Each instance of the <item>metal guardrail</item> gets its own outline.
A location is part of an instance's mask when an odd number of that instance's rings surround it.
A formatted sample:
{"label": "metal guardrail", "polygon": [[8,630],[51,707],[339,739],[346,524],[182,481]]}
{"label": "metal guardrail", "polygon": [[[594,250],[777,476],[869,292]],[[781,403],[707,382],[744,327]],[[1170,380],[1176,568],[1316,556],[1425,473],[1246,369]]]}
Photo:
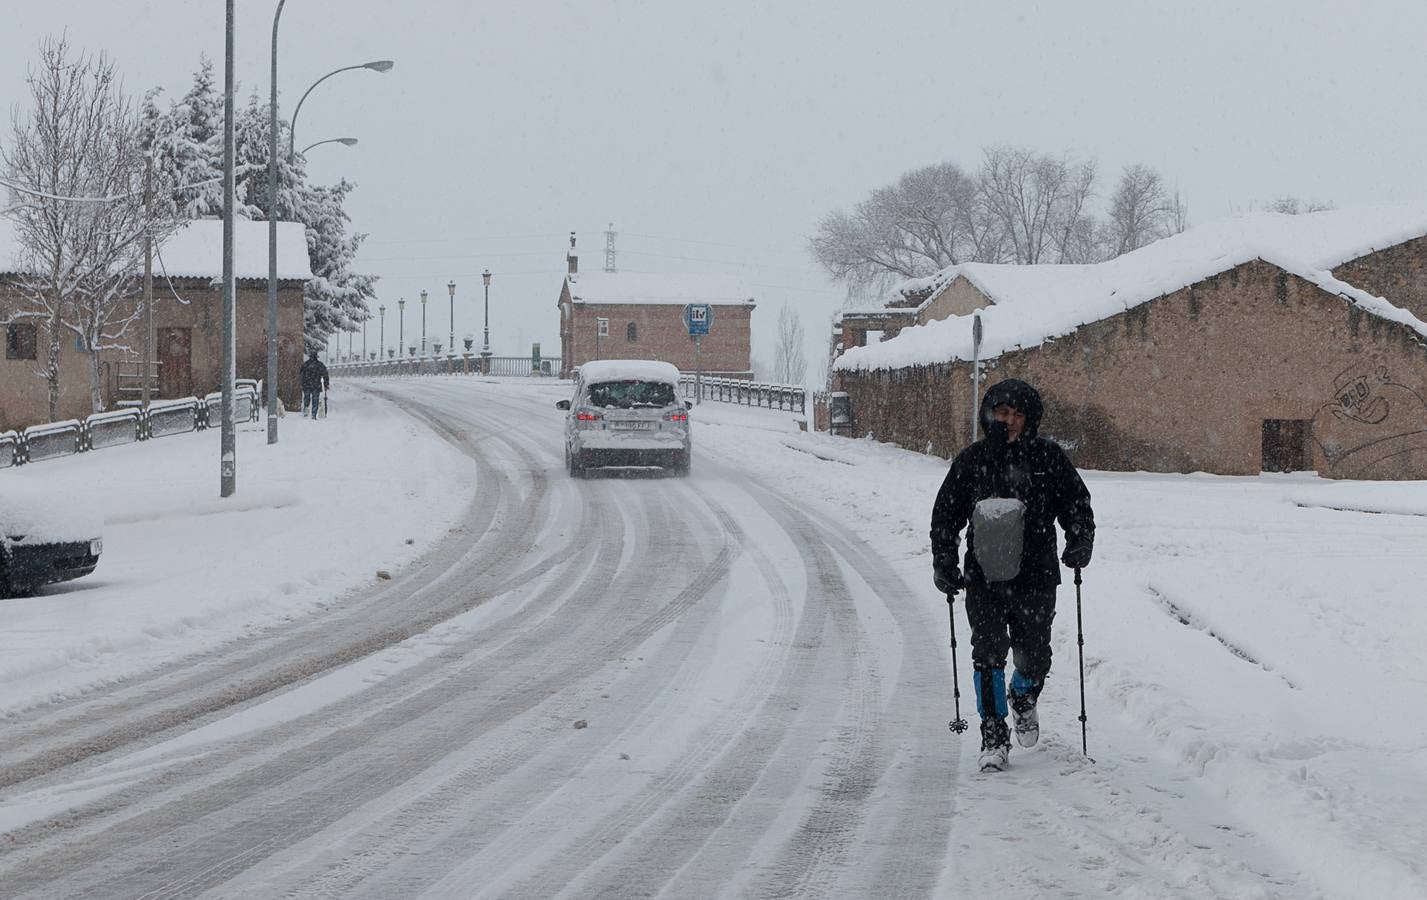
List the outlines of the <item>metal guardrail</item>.
{"label": "metal guardrail", "polygon": [[561,358],[543,356],[537,361],[530,356],[508,357],[499,356],[483,357],[470,353],[457,355],[414,357],[395,359],[329,363],[329,371],[333,377],[378,376],[475,375],[487,375],[511,377],[557,377],[561,369]]}
{"label": "metal guardrail", "polygon": [[[221,393],[213,393],[202,399],[194,397],[152,402],[147,410],[129,407],[94,414],[86,418],[32,426],[20,432],[11,431],[0,433],[0,469],[182,433],[188,433],[210,427],[210,414],[213,427],[218,427],[218,419],[221,415]],[[234,392],[234,421],[258,421],[261,409],[256,388],[251,383]]]}
{"label": "metal guardrail", "polygon": [[704,377],[696,381],[695,375],[680,375],[680,384],[684,398],[693,398],[696,393],[696,383],[700,392],[700,399],[795,412],[806,414],[807,392],[801,387],[754,382],[738,379]]}

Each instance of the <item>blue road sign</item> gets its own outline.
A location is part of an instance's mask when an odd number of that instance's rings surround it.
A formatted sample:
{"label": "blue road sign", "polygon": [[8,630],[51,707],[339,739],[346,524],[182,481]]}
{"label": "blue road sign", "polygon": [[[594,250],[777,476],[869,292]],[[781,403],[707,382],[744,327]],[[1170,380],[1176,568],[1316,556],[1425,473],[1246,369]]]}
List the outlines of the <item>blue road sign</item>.
{"label": "blue road sign", "polygon": [[683,311],[683,320],[691,336],[699,336],[709,334],[713,319],[713,308],[707,304],[687,304]]}

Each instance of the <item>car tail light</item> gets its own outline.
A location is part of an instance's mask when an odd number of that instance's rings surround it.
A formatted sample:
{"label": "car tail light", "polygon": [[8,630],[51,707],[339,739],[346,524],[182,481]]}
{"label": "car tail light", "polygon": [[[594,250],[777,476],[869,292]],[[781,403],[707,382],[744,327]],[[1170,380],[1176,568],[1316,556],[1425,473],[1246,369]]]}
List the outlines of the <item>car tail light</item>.
{"label": "car tail light", "polygon": [[687,412],[672,412],[665,415],[665,419],[668,421],[681,422],[687,422],[688,418]]}
{"label": "car tail light", "polygon": [[598,421],[602,419],[602,416],[596,413],[581,412],[576,415],[576,419],[583,422]]}

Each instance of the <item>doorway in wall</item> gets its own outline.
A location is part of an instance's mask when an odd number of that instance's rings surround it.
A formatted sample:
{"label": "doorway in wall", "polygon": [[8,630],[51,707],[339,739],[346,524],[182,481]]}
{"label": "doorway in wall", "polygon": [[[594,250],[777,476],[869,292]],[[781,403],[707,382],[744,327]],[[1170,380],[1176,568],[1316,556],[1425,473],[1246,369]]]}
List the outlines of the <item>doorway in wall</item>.
{"label": "doorway in wall", "polygon": [[192,365],[192,328],[165,327],[156,329],[157,353],[159,364],[160,396],[166,399],[187,397],[193,394]]}
{"label": "doorway in wall", "polygon": [[1261,470],[1267,472],[1283,472],[1304,471],[1311,468],[1309,452],[1310,420],[1262,420],[1262,453]]}

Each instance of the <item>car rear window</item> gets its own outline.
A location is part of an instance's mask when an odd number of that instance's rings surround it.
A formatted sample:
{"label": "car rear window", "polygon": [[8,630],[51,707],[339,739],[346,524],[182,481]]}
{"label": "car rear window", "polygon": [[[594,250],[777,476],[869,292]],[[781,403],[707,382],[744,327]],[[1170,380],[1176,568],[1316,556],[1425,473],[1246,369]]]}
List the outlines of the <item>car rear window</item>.
{"label": "car rear window", "polygon": [[622,380],[596,383],[591,385],[589,391],[590,402],[592,406],[609,408],[662,407],[672,405],[677,401],[674,386],[669,383],[637,380]]}

